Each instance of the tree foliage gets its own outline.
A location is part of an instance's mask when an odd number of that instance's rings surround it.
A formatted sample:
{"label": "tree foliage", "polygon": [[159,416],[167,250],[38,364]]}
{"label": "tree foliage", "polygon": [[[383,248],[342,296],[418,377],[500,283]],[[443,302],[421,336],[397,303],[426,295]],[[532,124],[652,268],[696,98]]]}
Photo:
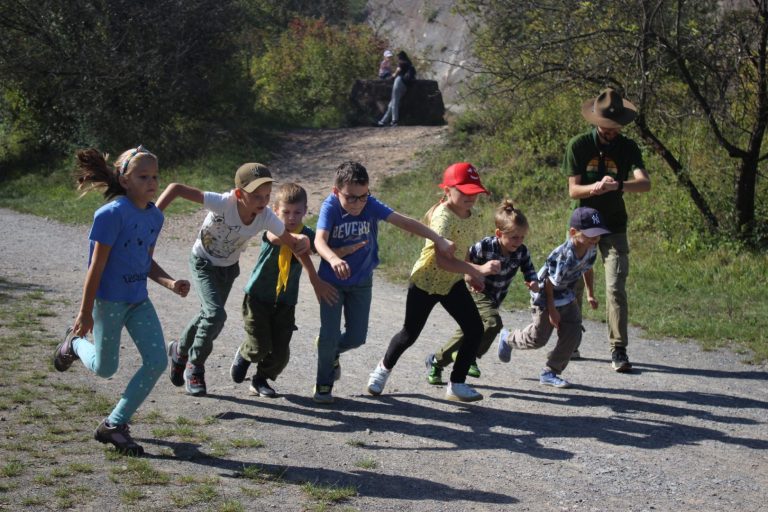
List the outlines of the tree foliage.
{"label": "tree foliage", "polygon": [[[569,3],[553,0],[461,0],[459,10],[477,20],[474,29],[479,92],[525,100],[564,90],[576,90],[590,97],[606,85],[622,90],[640,109],[636,126],[644,140],[655,148],[687,192],[712,231],[732,230],[740,237],[748,240],[761,220],[755,217],[758,168],[768,158],[764,146],[768,121],[768,2],[757,0],[726,2],[711,0],[590,0]],[[663,141],[664,135],[687,119],[700,119],[707,123],[712,138],[735,163],[731,174],[733,185],[729,211],[720,213],[700,190],[704,180],[698,169],[684,167]]]}
{"label": "tree foliage", "polygon": [[142,141],[166,149],[189,150],[201,133],[221,128],[214,122],[238,111],[233,90],[237,85],[237,70],[231,57],[234,53],[233,36],[238,30],[238,10],[233,2],[214,0],[185,1],[181,0],[136,1],[132,0],[16,0],[0,2],[0,83],[5,97],[6,126],[28,126],[29,146],[64,148],[69,144],[98,144],[118,151]]}
{"label": "tree foliage", "polygon": [[367,25],[351,25],[344,28],[331,26],[323,20],[295,18],[284,32],[273,42],[268,43],[265,52],[253,59],[251,70],[259,108],[271,113],[275,119],[280,118],[282,123],[315,126],[337,126],[344,123],[349,107],[349,93],[355,79],[371,75],[377,69],[379,53],[385,44],[377,39]]}

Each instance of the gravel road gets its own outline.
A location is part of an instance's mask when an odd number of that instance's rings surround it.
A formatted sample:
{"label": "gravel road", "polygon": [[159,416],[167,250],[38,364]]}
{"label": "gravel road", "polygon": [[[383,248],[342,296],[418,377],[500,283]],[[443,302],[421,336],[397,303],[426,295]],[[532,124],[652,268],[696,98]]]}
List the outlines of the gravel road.
{"label": "gravel road", "polygon": [[[234,385],[227,376],[231,357],[243,337],[240,315],[241,288],[258,252],[253,248],[242,257],[242,272],[228,305],[229,318],[207,367],[208,398],[190,398],[163,377],[142,410],[195,418],[218,415],[217,433],[224,439],[247,431],[265,442],[264,450],[224,456],[195,456],[196,447],[189,443],[173,446],[175,458],[157,456],[168,443],[154,440],[139,420],[132,429],[161,469],[176,474],[203,472],[222,476],[223,486],[237,489],[238,481],[231,477],[245,464],[257,464],[281,474],[288,484],[307,481],[356,486],[360,494],[346,505],[364,511],[511,510],[552,511],[581,510],[768,511],[768,395],[766,367],[743,364],[739,355],[727,350],[704,352],[694,343],[647,338],[641,330],[631,329],[630,355],[636,371],[627,375],[611,371],[604,325],[587,322],[582,351],[585,360],[573,362],[565,374],[575,387],[561,390],[540,386],[536,377],[545,357],[544,351],[514,352],[511,364],[499,363],[494,348],[479,362],[483,378],[469,380],[486,398],[477,404],[463,405],[444,400],[445,387],[426,384],[423,359],[452,333],[455,324],[440,308],[435,310],[419,342],[401,358],[381,398],[364,393],[368,375],[402,321],[405,288],[376,279],[368,344],[342,357],[343,377],[334,389],[337,404],[317,407],[311,400],[315,363],[313,341],[319,329],[318,306],[307,281],[303,281],[291,362],[275,386],[280,395],[276,400],[248,396],[246,384]],[[59,306],[61,317],[50,321],[55,331],[63,330],[76,311],[85,270],[87,226],[70,226],[1,209],[0,236],[5,241],[0,274],[7,281],[40,285],[53,299],[70,301]],[[202,213],[185,218],[169,218],[155,257],[173,276],[187,277],[186,259]],[[178,335],[198,306],[195,296],[181,299],[152,284],[149,290],[169,339]],[[116,397],[137,364],[138,354],[125,337],[119,374],[107,381],[92,378],[81,366],[48,379],[88,381],[101,392]],[[306,510],[294,486],[286,485],[264,498],[253,498],[249,510]],[[507,327],[523,326],[531,319],[525,310],[502,314]],[[375,468],[360,467],[360,459],[375,461]],[[360,133],[381,137],[380,132],[369,130]]]}

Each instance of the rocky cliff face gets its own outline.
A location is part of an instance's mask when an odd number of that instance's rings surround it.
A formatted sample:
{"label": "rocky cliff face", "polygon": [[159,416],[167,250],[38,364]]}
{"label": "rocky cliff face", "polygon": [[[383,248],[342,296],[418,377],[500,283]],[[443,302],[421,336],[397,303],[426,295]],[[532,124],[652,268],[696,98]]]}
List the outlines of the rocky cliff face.
{"label": "rocky cliff face", "polygon": [[461,67],[467,63],[469,56],[468,25],[462,17],[451,13],[451,8],[454,2],[449,0],[368,0],[368,21],[378,34],[391,42],[393,51],[405,50],[415,61],[420,78],[437,80],[447,108],[454,111],[460,109],[461,97],[461,85],[469,74]]}

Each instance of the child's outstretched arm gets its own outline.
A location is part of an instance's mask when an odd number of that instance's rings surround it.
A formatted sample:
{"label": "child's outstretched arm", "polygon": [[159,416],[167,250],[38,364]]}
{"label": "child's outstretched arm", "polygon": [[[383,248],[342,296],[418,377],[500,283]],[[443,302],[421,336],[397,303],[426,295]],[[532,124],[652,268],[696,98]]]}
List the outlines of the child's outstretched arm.
{"label": "child's outstretched arm", "polygon": [[453,258],[456,249],[455,244],[451,241],[446,239],[427,226],[416,220],[398,213],[393,211],[385,220],[403,230],[430,240],[435,243],[436,252],[446,257]]}
{"label": "child's outstretched arm", "polygon": [[94,321],[92,316],[95,298],[98,290],[103,272],[108,260],[111,250],[111,246],[103,244],[99,242],[95,242],[91,260],[84,283],[80,309],[73,325],[73,331],[78,337],[83,337],[93,329]]}
{"label": "child's outstretched arm", "polygon": [[436,251],[436,263],[439,268],[446,271],[465,275],[465,279],[475,291],[480,292],[484,291],[485,276],[498,273],[500,269],[500,262],[497,260],[491,260],[482,265],[478,265],[470,262],[468,257],[462,261],[455,257],[446,257],[442,254]]}
{"label": "child's outstretched arm", "polygon": [[190,289],[190,283],[186,280],[175,280],[152,259],[150,271],[148,277],[157,283],[182,297],[186,297]]}
{"label": "child's outstretched arm", "polygon": [[287,245],[297,257],[308,253],[311,246],[309,238],[306,235],[290,233],[287,229],[281,235],[277,236],[281,243]]}
{"label": "child's outstretched arm", "polygon": [[175,198],[179,197],[202,204],[204,203],[204,196],[202,191],[196,188],[178,183],[170,183],[165,189],[157,200],[156,205],[160,210],[164,210]]}
{"label": "child's outstretched arm", "polygon": [[340,257],[328,244],[328,241],[330,234],[327,230],[321,229],[316,230],[315,243],[315,247],[319,255],[328,262],[337,278],[343,280],[348,278],[351,274],[351,270],[347,262]]}
{"label": "child's outstretched arm", "polygon": [[298,258],[303,267],[306,271],[311,284],[312,284],[316,296],[319,302],[323,301],[330,305],[335,304],[338,300],[338,293],[335,287],[323,280],[319,277],[310,258],[308,252],[298,257]]}
{"label": "child's outstretched arm", "polygon": [[583,278],[587,292],[587,298],[591,308],[596,310],[598,307],[598,301],[594,295],[593,286],[594,280],[593,269],[591,268],[583,274]]}

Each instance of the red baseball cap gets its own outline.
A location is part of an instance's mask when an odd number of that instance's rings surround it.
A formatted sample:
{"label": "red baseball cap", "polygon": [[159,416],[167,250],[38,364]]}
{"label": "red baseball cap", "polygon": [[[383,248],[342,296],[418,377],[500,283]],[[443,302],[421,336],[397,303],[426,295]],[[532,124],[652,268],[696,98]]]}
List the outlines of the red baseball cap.
{"label": "red baseball cap", "polygon": [[442,188],[451,187],[455,187],[462,193],[466,195],[473,195],[481,193],[490,194],[481,184],[479,175],[474,167],[469,163],[465,162],[461,162],[450,165],[444,172],[443,181],[439,186]]}

